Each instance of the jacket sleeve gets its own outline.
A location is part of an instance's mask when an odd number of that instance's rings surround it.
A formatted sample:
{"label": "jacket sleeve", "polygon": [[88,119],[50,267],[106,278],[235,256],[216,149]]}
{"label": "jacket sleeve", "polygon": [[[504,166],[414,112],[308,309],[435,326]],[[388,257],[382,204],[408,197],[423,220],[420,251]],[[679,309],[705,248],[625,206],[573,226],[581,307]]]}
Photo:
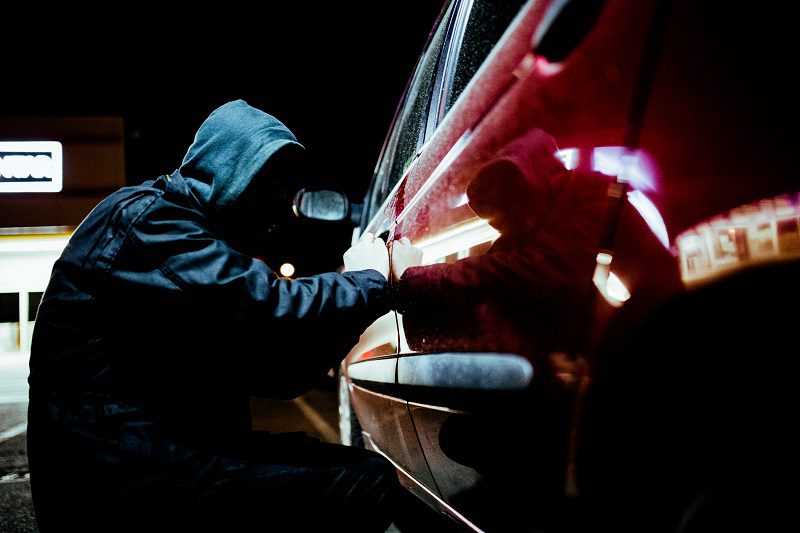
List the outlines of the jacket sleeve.
{"label": "jacket sleeve", "polygon": [[[319,349],[335,353],[319,355],[336,363],[357,340],[361,332],[376,319],[390,310],[388,281],[376,270],[353,271],[342,274],[332,272],[293,280],[280,278],[263,262],[238,252],[215,234],[201,213],[172,204],[156,201],[131,223],[124,242],[108,270],[109,281],[115,288],[113,295],[124,294],[136,299],[148,299],[147,308],[157,311],[159,303],[173,315],[179,313],[202,317],[212,315],[223,321],[235,323],[238,336],[279,344],[292,332],[294,336],[293,351],[307,352]],[[336,335],[326,343],[314,342],[317,335],[330,334]],[[296,340],[298,331],[303,337]]]}

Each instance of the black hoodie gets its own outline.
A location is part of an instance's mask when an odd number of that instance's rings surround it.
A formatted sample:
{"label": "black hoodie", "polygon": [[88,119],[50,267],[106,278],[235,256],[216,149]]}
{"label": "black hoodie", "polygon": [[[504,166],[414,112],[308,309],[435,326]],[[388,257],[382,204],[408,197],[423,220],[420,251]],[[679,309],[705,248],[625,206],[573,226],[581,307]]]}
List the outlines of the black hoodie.
{"label": "black hoodie", "polygon": [[[216,440],[249,429],[249,397],[252,393],[286,398],[304,392],[329,368],[336,365],[368,325],[388,310],[388,282],[377,270],[324,274],[292,280],[279,278],[266,264],[235,249],[223,236],[226,212],[233,212],[256,175],[269,178],[271,161],[286,146],[301,149],[292,133],[280,121],[238,100],[216,109],[203,124],[177,172],[137,186],[123,188],[101,202],[78,227],[56,265],[36,319],[30,366],[30,447],[37,448],[37,429],[65,423],[63,418],[36,407],[45,404],[80,405],[120,406],[134,418],[152,420],[173,431]],[[47,454],[51,448],[40,447],[32,455],[33,469],[36,453]]]}

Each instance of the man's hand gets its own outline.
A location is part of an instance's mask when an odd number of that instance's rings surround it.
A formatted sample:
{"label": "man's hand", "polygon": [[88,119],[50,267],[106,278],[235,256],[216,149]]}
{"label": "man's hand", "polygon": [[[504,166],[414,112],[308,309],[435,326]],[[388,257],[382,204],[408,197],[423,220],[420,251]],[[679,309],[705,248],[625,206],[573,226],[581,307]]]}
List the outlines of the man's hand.
{"label": "man's hand", "polygon": [[392,241],[392,272],[395,279],[399,280],[408,267],[417,266],[421,266],[422,256],[422,250],[412,245],[410,241],[406,236],[398,240]]}
{"label": "man's hand", "polygon": [[345,252],[343,256],[344,262],[344,271],[353,271],[369,269],[373,269],[379,271],[388,281],[389,271],[389,257],[387,248],[385,243],[382,238],[377,238],[371,233],[365,233],[357,243]]}

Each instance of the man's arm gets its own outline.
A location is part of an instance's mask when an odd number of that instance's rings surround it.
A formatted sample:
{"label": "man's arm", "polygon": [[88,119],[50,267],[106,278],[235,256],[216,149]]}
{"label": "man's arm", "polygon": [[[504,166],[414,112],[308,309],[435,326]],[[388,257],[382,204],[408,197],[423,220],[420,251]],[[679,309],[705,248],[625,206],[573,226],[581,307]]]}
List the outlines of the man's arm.
{"label": "man's arm", "polygon": [[189,305],[209,307],[248,319],[256,318],[316,322],[336,321],[358,333],[389,309],[387,273],[388,257],[385,247],[377,240],[365,243],[349,254],[356,258],[354,269],[343,274],[329,273],[291,280],[278,277],[264,262],[239,252],[210,230],[202,214],[163,202],[156,202],[153,207],[136,221],[129,233],[128,241],[115,259],[109,272],[112,282],[130,287],[140,286],[165,292],[168,298],[185,299]]}

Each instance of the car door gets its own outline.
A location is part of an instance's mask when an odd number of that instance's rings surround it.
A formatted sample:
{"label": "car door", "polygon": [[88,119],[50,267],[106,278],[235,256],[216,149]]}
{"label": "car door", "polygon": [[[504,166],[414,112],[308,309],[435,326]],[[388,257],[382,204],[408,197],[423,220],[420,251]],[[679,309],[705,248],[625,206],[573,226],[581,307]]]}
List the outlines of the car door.
{"label": "car door", "polygon": [[[459,97],[455,83],[480,35],[481,17],[466,20],[445,68],[441,120],[416,163],[391,200],[396,210],[392,238],[408,237],[422,249],[427,267],[412,273],[419,290],[399,318],[401,329],[397,384],[407,402],[424,455],[443,502],[462,519],[486,529],[545,526],[564,496],[574,490],[572,425],[575,397],[586,368],[582,350],[598,270],[604,288],[611,272],[596,267],[612,200],[629,131],[654,2],[611,1],[607,2],[528,2],[484,63]],[[533,366],[533,384],[522,394],[486,396],[484,402],[465,402],[465,398],[480,397],[461,386],[446,391],[417,379],[419,367],[455,374],[474,371],[473,360],[500,367],[513,360],[511,354],[521,355]],[[513,383],[494,383],[499,392],[510,393]],[[521,374],[498,372],[513,382]],[[485,382],[469,385],[485,393]]]}

